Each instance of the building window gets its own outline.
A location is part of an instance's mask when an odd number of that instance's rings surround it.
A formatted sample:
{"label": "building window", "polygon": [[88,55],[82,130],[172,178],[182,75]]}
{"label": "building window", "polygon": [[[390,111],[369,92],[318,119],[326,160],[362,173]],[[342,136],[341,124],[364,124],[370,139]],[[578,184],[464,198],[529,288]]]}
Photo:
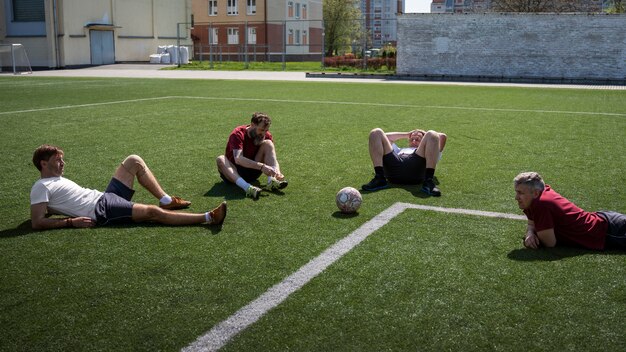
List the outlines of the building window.
{"label": "building window", "polygon": [[295,43],[296,45],[300,45],[301,44],[300,37],[300,30],[296,30],[295,33]]}
{"label": "building window", "polygon": [[209,44],[217,44],[219,43],[218,36],[218,28],[210,28],[210,36],[209,40],[210,40]]}
{"label": "building window", "polygon": [[13,22],[45,22],[45,13],[44,0],[12,0],[13,14]]}
{"label": "building window", "polygon": [[288,2],[288,16],[289,18],[293,18],[294,15],[293,2],[289,1],[291,2]]}
{"label": "building window", "polygon": [[230,44],[239,44],[239,29],[237,28],[228,28],[227,32],[228,34],[227,43]]}
{"label": "building window", "polygon": [[256,0],[247,0],[247,13],[248,15],[252,15],[256,14]]}
{"label": "building window", "polygon": [[303,30],[302,39],[302,43],[303,45],[307,45],[308,43],[307,30]]}
{"label": "building window", "polygon": [[300,3],[296,3],[295,6],[295,18],[297,19],[301,18],[300,17],[301,4]]}
{"label": "building window", "polygon": [[302,6],[302,19],[307,19],[307,6],[308,5],[304,4]]}
{"label": "building window", "polygon": [[293,29],[289,29],[288,34],[288,43],[289,45],[293,45],[294,41],[294,34]]}
{"label": "building window", "polygon": [[256,28],[254,27],[249,27],[248,30],[248,44],[256,44],[257,40],[256,33]]}
{"label": "building window", "polygon": [[227,0],[227,15],[238,15],[238,1],[236,0]]}
{"label": "building window", "polygon": [[218,12],[217,7],[217,0],[209,0],[208,3],[208,15],[211,16],[217,16]]}

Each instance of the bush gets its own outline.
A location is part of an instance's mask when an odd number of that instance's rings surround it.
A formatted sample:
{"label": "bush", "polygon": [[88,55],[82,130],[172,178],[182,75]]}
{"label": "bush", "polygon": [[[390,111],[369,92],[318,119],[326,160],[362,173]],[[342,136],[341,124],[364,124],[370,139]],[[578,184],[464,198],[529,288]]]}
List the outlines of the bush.
{"label": "bush", "polygon": [[[331,57],[324,57],[324,67],[343,68],[352,68],[361,69],[363,65],[363,60],[354,58],[354,54],[347,54],[347,55]],[[396,70],[396,58],[368,58],[367,61],[367,69],[380,70],[385,66],[387,70]]]}

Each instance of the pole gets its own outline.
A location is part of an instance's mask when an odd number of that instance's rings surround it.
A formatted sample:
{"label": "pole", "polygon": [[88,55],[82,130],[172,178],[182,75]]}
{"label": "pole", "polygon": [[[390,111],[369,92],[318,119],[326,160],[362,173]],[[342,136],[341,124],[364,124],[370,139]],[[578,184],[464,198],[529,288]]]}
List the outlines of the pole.
{"label": "pole", "polygon": [[285,63],[286,57],[287,40],[286,35],[287,31],[286,26],[287,28],[287,20],[283,21],[283,44],[282,57],[282,61],[283,71],[287,70],[286,69],[286,61]]}
{"label": "pole", "polygon": [[15,44],[11,44],[11,51],[12,63],[13,73],[14,75],[17,74],[16,67],[15,59],[14,48]]}
{"label": "pole", "polygon": [[[177,23],[177,51],[180,46],[180,24],[182,23]],[[177,67],[179,68],[181,67],[180,56],[180,51],[178,56],[177,54]]]}

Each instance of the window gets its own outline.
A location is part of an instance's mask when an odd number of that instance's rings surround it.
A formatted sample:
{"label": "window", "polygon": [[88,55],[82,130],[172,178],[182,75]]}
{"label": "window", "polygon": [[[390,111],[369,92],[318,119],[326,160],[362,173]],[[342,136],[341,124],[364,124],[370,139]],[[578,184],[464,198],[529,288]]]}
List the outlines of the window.
{"label": "window", "polygon": [[302,43],[303,45],[307,45],[308,43],[307,30],[303,30],[302,39]]}
{"label": "window", "polygon": [[295,18],[297,19],[301,18],[300,17],[301,4],[300,3],[296,3],[295,6]]}
{"label": "window", "polygon": [[300,37],[300,30],[296,30],[295,33],[295,43],[296,45],[300,45],[301,44]]}
{"label": "window", "polygon": [[288,34],[288,44],[292,45],[294,41],[294,34],[293,29],[289,29]]}
{"label": "window", "polygon": [[256,14],[256,0],[247,0],[247,13],[248,15],[252,15]]}
{"label": "window", "polygon": [[44,0],[12,0],[13,14],[13,22],[45,22],[45,13]]}
{"label": "window", "polygon": [[211,16],[217,16],[218,13],[217,8],[217,0],[209,0],[208,3],[208,15]]}
{"label": "window", "polygon": [[290,1],[289,3],[288,1],[288,17],[291,18],[294,16],[293,4],[294,3]]}
{"label": "window", "polygon": [[256,44],[256,28],[254,27],[249,27],[248,30],[248,44]]}
{"label": "window", "polygon": [[230,44],[239,44],[239,32],[238,28],[228,28],[228,34],[227,43]]}
{"label": "window", "polygon": [[227,15],[238,15],[238,1],[236,0],[227,0]]}
{"label": "window", "polygon": [[217,44],[219,43],[218,38],[218,28],[210,28],[210,40],[209,44]]}
{"label": "window", "polygon": [[307,6],[308,5],[304,4],[302,6],[302,19],[307,19]]}

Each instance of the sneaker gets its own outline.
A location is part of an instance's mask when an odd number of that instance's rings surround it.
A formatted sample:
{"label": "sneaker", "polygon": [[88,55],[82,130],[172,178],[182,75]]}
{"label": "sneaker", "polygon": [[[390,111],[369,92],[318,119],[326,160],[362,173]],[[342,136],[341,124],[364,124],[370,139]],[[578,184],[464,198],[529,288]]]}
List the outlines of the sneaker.
{"label": "sneaker", "polygon": [[259,197],[261,190],[260,188],[250,185],[246,191],[246,196],[247,196],[255,200],[257,200]]}
{"label": "sneaker", "polygon": [[220,225],[223,223],[227,213],[227,203],[224,201],[217,207],[210,212],[211,221],[207,223],[210,225]]}
{"label": "sneaker", "polygon": [[437,197],[441,196],[441,192],[440,191],[432,179],[424,180],[421,190],[424,193],[431,196]]}
{"label": "sneaker", "polygon": [[369,183],[362,185],[361,189],[365,191],[375,191],[387,188],[389,187],[389,185],[385,179],[383,178],[374,177]]}
{"label": "sneaker", "polygon": [[285,180],[280,181],[273,177],[271,177],[268,181],[267,188],[271,190],[277,190],[286,188],[288,186],[288,182],[289,181]]}
{"label": "sneaker", "polygon": [[190,206],[191,202],[189,201],[183,200],[182,198],[175,196],[171,196],[172,200],[171,203],[167,204],[161,204],[160,202],[159,206],[163,209],[168,210],[176,210],[186,208]]}

